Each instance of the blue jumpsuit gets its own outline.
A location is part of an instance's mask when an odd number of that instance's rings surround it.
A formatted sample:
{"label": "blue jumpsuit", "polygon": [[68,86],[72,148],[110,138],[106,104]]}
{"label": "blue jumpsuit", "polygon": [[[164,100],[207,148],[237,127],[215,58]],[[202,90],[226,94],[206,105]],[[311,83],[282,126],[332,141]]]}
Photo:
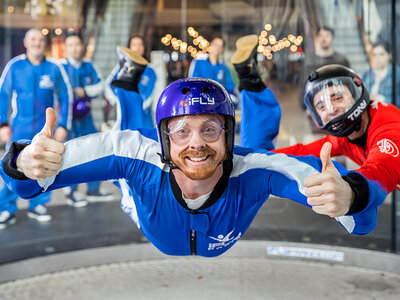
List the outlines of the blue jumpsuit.
{"label": "blue jumpsuit", "polygon": [[223,85],[230,95],[236,109],[238,105],[238,101],[235,90],[235,84],[230,70],[226,64],[222,62],[218,62],[214,66],[209,59],[198,59],[192,61],[189,71],[188,77],[199,77],[211,79],[216,81]]}
{"label": "blue jumpsuit", "polygon": [[[97,131],[93,121],[93,117],[90,110],[90,100],[99,96],[103,90],[103,81],[102,76],[91,61],[84,59],[79,62],[75,62],[67,58],[63,58],[60,62],[64,68],[66,73],[68,76],[72,89],[80,87],[84,88],[86,94],[85,101],[89,108],[84,116],[78,118],[78,117],[73,116],[71,129],[68,138],[70,139],[98,132]],[[94,191],[99,190],[100,182],[92,182],[88,184],[88,191]],[[77,185],[71,186],[71,192],[77,189]],[[76,97],[74,94],[74,101],[77,101]]]}
{"label": "blue jumpsuit", "polygon": [[271,150],[275,149],[276,140],[278,136],[281,114],[281,109],[279,103],[270,89],[266,88],[260,92],[254,92],[243,89],[240,93],[241,105],[241,117],[239,133],[240,133],[240,146],[256,149],[264,149]]}
{"label": "blue jumpsuit", "polygon": [[[141,231],[160,251],[170,255],[199,255],[209,257],[221,255],[235,244],[245,233],[258,211],[266,201],[270,194],[291,199],[308,206],[303,183],[305,177],[321,172],[321,161],[313,156],[294,157],[281,154],[276,154],[263,150],[235,147],[233,160],[228,160],[223,163],[224,173],[206,202],[197,210],[190,210],[182,199],[182,193],[168,164],[162,163],[159,156],[160,144],[154,140],[156,133],[155,129],[149,131],[112,131],[87,136],[67,142],[61,170],[57,175],[40,181],[23,178],[23,174],[8,166],[15,155],[10,153],[4,157],[0,165],[3,178],[10,187],[22,197],[27,198],[45,191],[61,188],[67,185],[84,182],[124,178],[133,192],[133,199],[120,205],[129,216],[133,213],[132,206],[136,208]],[[365,234],[376,228],[377,206],[383,202],[385,194],[374,182],[367,181],[369,193],[367,206],[357,213],[336,218],[351,234]],[[343,175],[356,172],[346,170],[337,164],[338,171]],[[138,93],[130,95],[139,98]]]}
{"label": "blue jumpsuit", "polygon": [[218,62],[214,66],[208,59],[200,60],[194,60],[190,68],[188,77],[199,77],[206,78],[214,80],[218,82],[225,87],[229,94],[235,95],[235,84],[232,77],[231,72],[227,65],[222,62]]}
{"label": "blue jumpsuit", "polygon": [[[4,70],[0,79],[0,124],[7,124],[10,107],[10,102],[12,105],[11,125],[12,137],[12,141],[23,139],[31,139],[41,130],[45,123],[46,108],[55,106],[54,99],[58,99],[60,112],[58,118],[58,126],[62,126],[69,130],[71,126],[70,106],[72,102],[72,92],[67,77],[63,68],[50,58],[46,58],[38,65],[34,65],[27,59],[25,53],[14,58],[8,62]],[[13,193],[4,185],[0,195],[0,211],[8,211],[12,214],[16,214],[17,208],[16,201],[18,196]],[[46,203],[50,200],[51,194],[49,193],[30,200],[29,210],[34,209],[37,205]]]}
{"label": "blue jumpsuit", "polygon": [[154,128],[152,113],[153,92],[157,78],[156,74],[152,66],[148,65],[145,70],[138,85],[139,91],[141,97],[134,101],[129,97],[130,91],[126,91],[126,97],[116,97],[115,92],[115,88],[110,84],[116,77],[120,68],[119,65],[116,65],[106,80],[106,88],[105,95],[107,99],[117,104],[117,112],[116,121],[113,129],[118,130],[145,128]]}

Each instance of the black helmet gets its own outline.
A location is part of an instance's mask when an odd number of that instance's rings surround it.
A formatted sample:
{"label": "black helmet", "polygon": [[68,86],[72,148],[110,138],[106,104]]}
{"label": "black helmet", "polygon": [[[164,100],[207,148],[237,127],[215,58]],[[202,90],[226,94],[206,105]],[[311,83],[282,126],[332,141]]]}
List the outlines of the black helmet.
{"label": "black helmet", "polygon": [[352,69],[336,64],[323,66],[311,73],[306,82],[305,89],[304,101],[314,121],[319,128],[334,136],[343,137],[348,135],[355,131],[360,129],[362,114],[368,107],[370,102],[370,98],[367,90],[361,79],[356,75]]}

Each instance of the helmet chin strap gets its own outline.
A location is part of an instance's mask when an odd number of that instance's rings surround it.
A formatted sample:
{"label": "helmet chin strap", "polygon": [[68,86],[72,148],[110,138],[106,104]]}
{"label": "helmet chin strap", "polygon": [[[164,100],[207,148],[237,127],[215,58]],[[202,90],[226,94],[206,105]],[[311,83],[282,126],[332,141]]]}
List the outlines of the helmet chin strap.
{"label": "helmet chin strap", "polygon": [[354,130],[353,131],[353,132],[358,131],[361,129],[362,118],[359,118],[356,125]]}
{"label": "helmet chin strap", "polygon": [[353,128],[354,129],[350,131],[345,134],[344,136],[348,136],[354,132],[356,132],[360,130],[361,128],[362,121],[362,117],[361,117],[357,119],[354,124]]}
{"label": "helmet chin strap", "polygon": [[169,164],[171,170],[177,169],[183,172],[181,168],[178,167],[173,165],[171,161]]}

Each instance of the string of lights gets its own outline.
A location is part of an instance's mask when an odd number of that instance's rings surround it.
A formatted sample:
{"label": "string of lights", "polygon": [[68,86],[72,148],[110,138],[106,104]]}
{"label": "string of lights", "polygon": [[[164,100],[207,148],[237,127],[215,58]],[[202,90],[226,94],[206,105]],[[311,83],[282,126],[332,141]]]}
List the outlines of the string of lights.
{"label": "string of lights", "polygon": [[[278,40],[274,34],[269,33],[272,29],[272,24],[266,24],[261,32],[259,36],[259,44],[257,51],[271,61],[273,54],[286,48],[289,48],[291,52],[296,52],[302,43],[304,38],[301,35],[297,36],[290,34],[288,36]],[[193,58],[197,58],[198,56],[209,52],[209,41],[201,35],[192,27],[188,27],[187,31],[189,36],[193,38],[192,43],[194,45],[189,45],[181,40],[172,36],[170,33],[161,38],[161,42],[166,46],[171,46],[176,51],[183,53],[189,52]]]}
{"label": "string of lights", "polygon": [[303,41],[303,37],[301,35],[297,36],[290,34],[286,37],[279,40],[278,41],[275,35],[269,33],[272,29],[272,25],[267,23],[264,27],[265,30],[262,30],[259,36],[259,45],[257,49],[258,52],[263,55],[270,60],[273,58],[273,53],[275,53],[286,48],[290,48],[290,51],[296,52]]}
{"label": "string of lights", "polygon": [[193,58],[197,58],[200,55],[207,53],[209,49],[210,42],[201,35],[192,27],[188,27],[187,31],[189,36],[193,38],[192,43],[194,45],[189,45],[181,40],[174,37],[173,38],[171,34],[167,34],[161,38],[161,42],[166,46],[172,46],[174,50],[179,51],[183,53],[189,52]]}
{"label": "string of lights", "polygon": [[[38,17],[46,15],[62,15],[63,11],[66,6],[72,7],[74,4],[74,0],[26,0],[23,9],[23,14],[29,14],[33,20],[39,19]],[[7,10],[8,14],[14,14],[16,6],[12,5],[8,5]]]}

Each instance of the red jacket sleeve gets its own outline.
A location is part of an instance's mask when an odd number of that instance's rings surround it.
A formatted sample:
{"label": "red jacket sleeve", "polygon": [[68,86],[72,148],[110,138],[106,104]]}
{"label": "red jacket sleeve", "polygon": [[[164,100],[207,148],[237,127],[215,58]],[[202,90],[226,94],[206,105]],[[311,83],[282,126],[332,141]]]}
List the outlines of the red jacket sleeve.
{"label": "red jacket sleeve", "polygon": [[367,158],[360,168],[356,170],[362,174],[367,178],[373,180],[378,180],[388,192],[392,192],[395,188],[400,189],[400,137],[397,133],[397,137],[392,134],[383,135],[391,138],[389,139],[385,137],[376,139],[373,139],[368,150]]}
{"label": "red jacket sleeve", "polygon": [[388,104],[384,104],[377,102],[371,102],[370,108],[371,122],[369,126],[367,144],[365,150],[365,159],[358,171],[369,179],[379,181],[388,192],[392,192],[396,188],[400,190],[400,110],[395,106]]}
{"label": "red jacket sleeve", "polygon": [[270,151],[277,153],[282,153],[290,155],[313,155],[319,158],[321,148],[326,142],[330,142],[332,145],[332,150],[331,155],[332,157],[344,154],[341,151],[340,143],[338,139],[332,136],[327,135],[323,138],[308,144],[303,144],[299,143],[288,147],[272,150]]}

